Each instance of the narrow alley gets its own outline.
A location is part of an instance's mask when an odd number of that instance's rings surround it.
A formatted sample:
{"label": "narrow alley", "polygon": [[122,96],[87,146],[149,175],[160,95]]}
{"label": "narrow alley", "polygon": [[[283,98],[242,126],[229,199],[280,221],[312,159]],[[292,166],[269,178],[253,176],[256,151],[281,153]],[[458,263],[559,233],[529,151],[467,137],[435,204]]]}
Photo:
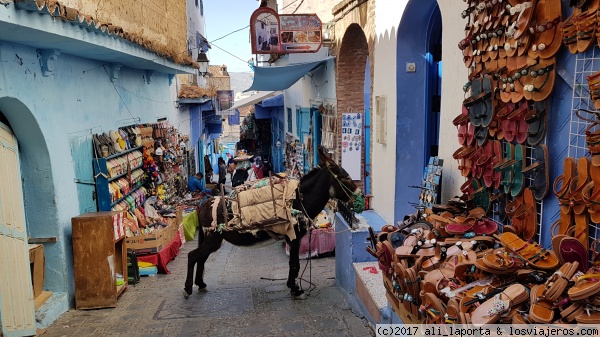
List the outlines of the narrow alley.
{"label": "narrow alley", "polygon": [[[225,243],[220,250],[211,255],[206,265],[205,281],[208,285],[208,291],[203,293],[196,292],[187,300],[183,298],[182,291],[186,269],[187,253],[196,247],[198,241],[194,240],[183,245],[178,257],[168,265],[172,274],[159,274],[153,277],[142,277],[140,283],[129,287],[119,299],[117,308],[111,309],[87,310],[70,310],[53,323],[41,336],[48,337],[73,336],[205,336],[209,337],[226,336],[350,336],[363,337],[372,335],[372,330],[364,325],[363,320],[355,315],[346,303],[342,294],[335,285],[335,257],[315,258],[311,260],[312,278],[307,267],[303,279],[312,281],[316,287],[304,302],[292,299],[285,285],[288,269],[288,259],[283,241],[261,248],[241,248]],[[302,286],[307,289],[310,285],[303,280]],[[307,260],[300,260],[303,270]]]}

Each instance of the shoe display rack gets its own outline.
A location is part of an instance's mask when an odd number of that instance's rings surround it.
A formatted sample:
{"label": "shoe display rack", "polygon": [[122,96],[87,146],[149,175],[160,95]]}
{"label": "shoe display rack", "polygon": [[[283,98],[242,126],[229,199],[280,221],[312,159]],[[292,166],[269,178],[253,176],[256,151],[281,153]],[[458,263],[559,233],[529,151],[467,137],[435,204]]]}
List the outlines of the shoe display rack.
{"label": "shoe display rack", "polygon": [[[453,156],[465,181],[460,195],[444,204],[435,205],[395,225],[385,225],[377,235],[370,229],[371,246],[367,250],[378,259],[388,300],[404,323],[449,324],[472,324],[477,327],[495,323],[514,324],[571,323],[600,324],[600,284],[597,279],[600,268],[600,116],[600,52],[595,45],[600,45],[600,0],[575,0],[567,3],[559,0],[465,0],[465,38],[459,42],[469,72],[462,109],[453,121],[458,130],[459,147]],[[575,55],[571,115],[565,116],[550,110],[558,70],[555,55],[561,47]],[[559,132],[569,127],[569,142],[561,156],[567,155],[553,184],[549,179],[550,165],[558,161],[550,157],[545,142],[548,131]],[[557,197],[559,209],[552,222],[542,222],[543,201]],[[569,17],[562,19],[563,6],[571,5]],[[542,232],[551,239],[551,245],[542,245]],[[560,69],[563,80],[570,75]]]}
{"label": "shoe display rack", "polygon": [[[591,95],[590,90],[593,90],[588,83],[594,80],[592,77],[600,72],[600,48],[594,45],[591,49],[583,53],[576,53],[575,58],[574,73],[572,87],[572,105],[569,123],[569,143],[567,157],[575,159],[578,163],[581,158],[590,158],[590,173],[587,180],[590,185],[588,189],[584,189],[584,194],[588,201],[586,206],[586,210],[592,209],[591,214],[588,210],[588,216],[595,212],[596,193],[600,188],[595,186],[593,176],[598,172],[595,168],[599,163],[590,152],[590,148],[586,139],[586,131],[592,135],[598,132],[597,123],[600,123],[600,113],[597,109]],[[592,242],[600,237],[600,224],[594,214],[593,218],[585,218],[588,230],[588,241]],[[555,217],[560,218],[560,213]]]}
{"label": "shoe display rack", "polygon": [[145,198],[144,190],[142,186],[144,173],[142,169],[142,147],[135,147],[133,148],[105,158],[97,158],[93,160],[93,165],[96,187],[97,203],[99,211],[125,210],[132,209],[142,204]]}

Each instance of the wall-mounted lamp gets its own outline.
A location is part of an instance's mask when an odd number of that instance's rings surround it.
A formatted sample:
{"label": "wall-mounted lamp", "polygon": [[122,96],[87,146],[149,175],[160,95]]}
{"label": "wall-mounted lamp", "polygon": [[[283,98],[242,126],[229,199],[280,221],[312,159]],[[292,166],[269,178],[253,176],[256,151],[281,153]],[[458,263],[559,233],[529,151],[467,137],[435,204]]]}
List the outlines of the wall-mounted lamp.
{"label": "wall-mounted lamp", "polygon": [[199,67],[198,71],[200,76],[205,77],[208,72],[209,58],[208,60],[207,56],[203,50],[201,50],[196,61],[199,65]]}
{"label": "wall-mounted lamp", "polygon": [[278,140],[276,143],[276,147],[279,148],[281,147],[281,142]]}

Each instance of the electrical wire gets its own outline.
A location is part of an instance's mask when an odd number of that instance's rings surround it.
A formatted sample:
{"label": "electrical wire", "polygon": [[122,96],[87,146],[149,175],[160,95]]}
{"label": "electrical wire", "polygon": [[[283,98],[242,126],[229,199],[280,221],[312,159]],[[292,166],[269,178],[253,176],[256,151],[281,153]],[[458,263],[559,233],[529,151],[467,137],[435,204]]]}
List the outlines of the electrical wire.
{"label": "electrical wire", "polygon": [[106,66],[103,66],[104,69],[107,75],[109,81],[110,81],[114,88],[121,101],[124,105],[126,108],[132,119],[135,119],[130,110],[128,106],[119,92],[113,81],[111,80],[110,75]]}
{"label": "electrical wire", "polygon": [[[250,25],[248,25],[244,27],[233,31],[222,36],[211,41],[208,42],[211,43],[212,43],[240,31],[250,27]],[[296,0],[283,7],[282,10],[283,10],[289,7],[293,4],[299,1],[302,1],[294,11],[292,14],[296,12],[297,11],[299,7],[305,1],[303,0]]]}
{"label": "electrical wire", "polygon": [[214,44],[211,45],[213,46],[232,56],[241,61],[245,63],[243,64],[247,64],[249,62],[241,58],[226,50]]}
{"label": "electrical wire", "polygon": [[[301,0],[300,4],[298,4],[298,6],[296,8],[292,13],[293,14],[295,14],[298,9],[299,9],[302,4],[303,4],[304,0]],[[299,1],[297,0],[298,1],[293,1],[295,2]],[[290,3],[288,6],[291,5]]]}

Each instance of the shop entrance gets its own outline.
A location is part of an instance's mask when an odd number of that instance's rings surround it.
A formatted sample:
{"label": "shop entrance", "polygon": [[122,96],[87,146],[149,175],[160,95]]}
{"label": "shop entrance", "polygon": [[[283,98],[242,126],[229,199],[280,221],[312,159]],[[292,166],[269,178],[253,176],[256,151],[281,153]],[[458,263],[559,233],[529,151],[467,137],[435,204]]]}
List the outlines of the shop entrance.
{"label": "shop entrance", "polygon": [[402,220],[404,216],[415,212],[414,203],[419,200],[420,189],[409,187],[417,185],[421,182],[424,169],[432,156],[437,156],[439,145],[439,135],[441,91],[441,43],[442,25],[441,14],[436,0],[409,0],[398,27],[396,69],[396,115],[396,174],[394,221]]}
{"label": "shop entrance", "polygon": [[0,275],[6,275],[0,278],[0,314],[1,334],[7,336],[36,335],[35,324],[33,292],[31,285],[31,276],[29,272],[28,244],[20,169],[20,164],[17,140],[9,127],[0,121],[0,186],[3,186],[0,190],[0,255],[4,257],[0,259]]}

